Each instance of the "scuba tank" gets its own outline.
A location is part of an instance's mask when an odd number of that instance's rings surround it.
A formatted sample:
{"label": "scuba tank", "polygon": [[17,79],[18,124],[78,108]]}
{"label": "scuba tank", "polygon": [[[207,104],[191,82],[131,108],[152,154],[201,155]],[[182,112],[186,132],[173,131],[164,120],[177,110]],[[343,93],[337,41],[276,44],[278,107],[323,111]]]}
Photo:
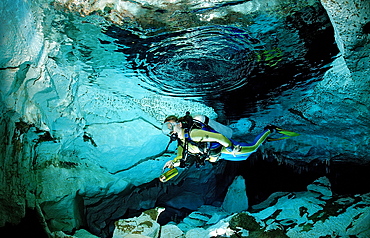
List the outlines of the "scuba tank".
{"label": "scuba tank", "polygon": [[223,135],[228,138],[231,138],[233,133],[232,129],[214,120],[213,120],[206,116],[202,115],[196,115],[198,116],[194,116],[194,119],[203,123],[206,125],[207,125],[217,132]]}

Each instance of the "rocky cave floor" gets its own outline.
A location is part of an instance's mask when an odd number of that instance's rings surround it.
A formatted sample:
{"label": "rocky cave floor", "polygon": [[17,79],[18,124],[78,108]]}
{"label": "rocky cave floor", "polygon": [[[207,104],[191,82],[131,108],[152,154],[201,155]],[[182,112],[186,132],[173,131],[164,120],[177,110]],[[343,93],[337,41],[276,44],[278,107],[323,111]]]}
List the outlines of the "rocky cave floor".
{"label": "rocky cave floor", "polygon": [[[370,165],[346,164],[323,164],[319,162],[313,162],[305,168],[293,168],[289,165],[282,164],[270,159],[261,160],[257,155],[247,161],[227,163],[225,176],[243,178],[244,185],[235,185],[235,179],[226,192],[228,196],[224,193],[210,205],[204,204],[196,210],[169,208],[162,211],[159,207],[144,211],[131,211],[114,223],[115,227],[107,237],[131,237],[129,234],[138,234],[132,237],[147,237],[174,238],[186,237],[190,238],[203,237],[269,237],[273,238],[286,237],[312,237],[323,238],[336,237],[365,238],[370,236],[370,193],[366,183],[370,178],[369,170]],[[88,238],[99,237],[90,233],[88,227],[83,227],[71,233],[56,232],[46,233],[44,223],[41,216],[35,210],[27,209],[26,215],[18,225],[8,225],[0,229],[0,234],[9,234],[13,237],[24,237],[30,234],[41,238],[46,237],[67,238]],[[248,195],[249,209],[231,212],[223,206],[229,200],[238,205],[237,199],[243,191]],[[242,206],[236,209],[243,209]]]}

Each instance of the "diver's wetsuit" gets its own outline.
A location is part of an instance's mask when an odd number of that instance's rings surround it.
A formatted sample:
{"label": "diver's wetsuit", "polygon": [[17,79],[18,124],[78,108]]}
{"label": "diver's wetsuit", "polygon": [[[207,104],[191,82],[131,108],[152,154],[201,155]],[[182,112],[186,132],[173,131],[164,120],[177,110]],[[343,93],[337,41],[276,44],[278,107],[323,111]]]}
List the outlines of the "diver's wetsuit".
{"label": "diver's wetsuit", "polygon": [[[217,145],[218,143],[218,147],[222,146],[219,156],[215,157],[210,156],[207,160],[214,163],[218,159],[223,159],[227,160],[236,161],[246,160],[252,153],[256,151],[263,142],[267,139],[271,132],[270,130],[266,129],[256,137],[252,143],[242,143],[229,139],[220,133],[216,133],[200,129],[192,129],[189,134],[190,139],[195,142],[212,142]],[[203,152],[194,144],[188,142],[187,148],[188,152],[192,154],[198,154]],[[183,151],[183,146],[182,146],[178,146],[177,156],[173,160],[174,163],[178,163],[182,159]],[[240,149],[239,150],[230,152],[225,148],[237,145]],[[180,140],[183,145],[185,144],[185,137],[181,136]]]}

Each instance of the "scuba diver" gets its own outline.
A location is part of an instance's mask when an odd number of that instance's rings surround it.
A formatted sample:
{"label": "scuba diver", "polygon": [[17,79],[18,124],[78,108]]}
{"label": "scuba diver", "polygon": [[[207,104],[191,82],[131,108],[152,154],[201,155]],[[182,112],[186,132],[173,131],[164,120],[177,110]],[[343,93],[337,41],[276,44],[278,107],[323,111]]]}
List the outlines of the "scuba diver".
{"label": "scuba diver", "polygon": [[[206,161],[215,162],[221,159],[232,161],[240,161],[245,160],[260,147],[265,140],[269,141],[285,139],[299,135],[298,133],[287,131],[272,125],[266,126],[262,132],[256,137],[252,143],[237,142],[231,139],[232,133],[231,129],[205,116],[201,115],[191,117],[188,111],[185,116],[180,118],[172,115],[166,118],[162,127],[162,132],[170,137],[170,141],[166,149],[167,150],[171,142],[178,141],[177,155],[174,159],[169,161],[163,166],[163,171],[168,168],[171,169],[159,177],[160,181],[165,182],[177,175],[179,171],[174,167],[179,167],[183,168],[192,166],[195,162],[196,166],[203,166]],[[269,137],[274,131],[288,136],[275,139]]]}

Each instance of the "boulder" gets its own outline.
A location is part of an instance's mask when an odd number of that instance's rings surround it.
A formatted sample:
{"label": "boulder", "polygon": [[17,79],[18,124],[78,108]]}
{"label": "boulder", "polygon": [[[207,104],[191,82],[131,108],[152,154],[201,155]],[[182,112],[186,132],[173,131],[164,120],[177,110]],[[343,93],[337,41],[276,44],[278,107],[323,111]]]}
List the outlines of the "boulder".
{"label": "boulder", "polygon": [[168,224],[161,227],[161,231],[160,238],[178,238],[183,237],[183,231],[181,231],[179,227],[173,224]]}
{"label": "boulder", "polygon": [[157,222],[158,215],[165,209],[161,208],[157,208],[153,209],[144,212],[138,217],[130,218],[126,219],[122,219],[115,222],[115,227],[113,235],[113,238],[133,237],[140,237],[145,238],[143,237],[158,238],[160,231],[160,226]]}
{"label": "boulder", "polygon": [[233,182],[230,186],[227,193],[223,203],[222,208],[227,212],[231,213],[240,212],[248,209],[248,198],[246,192],[246,187],[244,178],[241,176],[239,176],[235,178]]}
{"label": "boulder", "polygon": [[[212,208],[205,206],[189,215],[188,219],[193,218],[204,224],[200,226],[197,222],[185,224],[181,222],[177,227],[186,231],[186,237],[206,237],[229,236],[236,234],[241,237],[247,236],[256,237],[285,237],[298,238],[303,237],[314,238],[338,235],[344,237],[351,236],[365,238],[369,237],[370,233],[370,194],[347,196],[331,194],[329,180],[325,177],[321,177],[308,186],[308,191],[288,193],[281,192],[271,195],[270,202],[265,202],[263,206],[254,206],[252,211],[237,212],[218,221],[217,223],[210,226],[204,223],[205,217],[218,212],[217,208]],[[208,211],[207,216],[203,211]]]}
{"label": "boulder", "polygon": [[209,238],[210,236],[209,237],[209,232],[207,231],[203,228],[196,228],[192,229],[186,232],[185,238]]}

